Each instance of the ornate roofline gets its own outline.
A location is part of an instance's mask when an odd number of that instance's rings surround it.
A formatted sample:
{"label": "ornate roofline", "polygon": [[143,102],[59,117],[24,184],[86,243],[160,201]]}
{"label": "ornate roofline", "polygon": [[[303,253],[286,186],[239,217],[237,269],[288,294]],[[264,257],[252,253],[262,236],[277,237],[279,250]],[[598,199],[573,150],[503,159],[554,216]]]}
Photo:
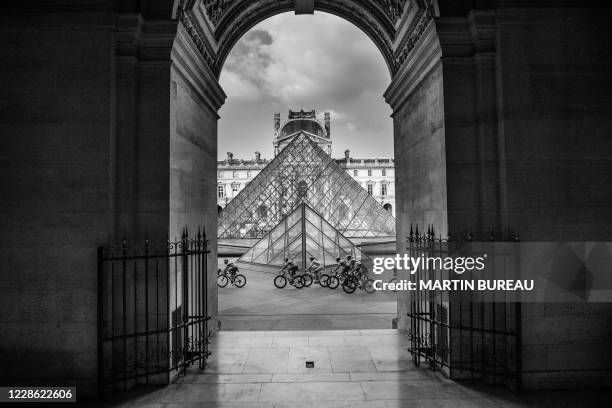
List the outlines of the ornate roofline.
{"label": "ornate roofline", "polygon": [[324,134],[329,140],[329,136],[325,128],[324,124],[317,120],[304,118],[297,119],[292,119],[282,122],[278,130],[275,135],[275,140],[281,140],[290,136],[295,135],[300,132],[303,131],[310,134],[314,136],[321,137],[320,135],[315,135],[303,129],[293,133],[289,135],[285,135],[280,137],[285,126],[292,122],[303,120],[313,121],[319,125],[324,133]]}

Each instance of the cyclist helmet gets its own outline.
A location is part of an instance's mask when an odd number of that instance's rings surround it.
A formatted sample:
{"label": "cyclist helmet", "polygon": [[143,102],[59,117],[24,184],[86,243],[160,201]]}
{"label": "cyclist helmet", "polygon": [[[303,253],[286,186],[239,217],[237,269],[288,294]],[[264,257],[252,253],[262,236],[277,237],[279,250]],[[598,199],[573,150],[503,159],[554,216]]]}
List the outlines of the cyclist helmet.
{"label": "cyclist helmet", "polygon": [[311,261],[315,259],[316,258],[312,256],[309,258]]}
{"label": "cyclist helmet", "polygon": [[352,256],[351,255],[347,255],[346,258],[347,260],[351,260],[352,258]]}
{"label": "cyclist helmet", "polygon": [[342,259],[340,257],[336,257],[336,261],[338,262]]}
{"label": "cyclist helmet", "polygon": [[289,258],[285,258],[284,261],[287,262],[289,261]]}
{"label": "cyclist helmet", "polygon": [[224,259],[224,264],[228,264],[228,259]]}

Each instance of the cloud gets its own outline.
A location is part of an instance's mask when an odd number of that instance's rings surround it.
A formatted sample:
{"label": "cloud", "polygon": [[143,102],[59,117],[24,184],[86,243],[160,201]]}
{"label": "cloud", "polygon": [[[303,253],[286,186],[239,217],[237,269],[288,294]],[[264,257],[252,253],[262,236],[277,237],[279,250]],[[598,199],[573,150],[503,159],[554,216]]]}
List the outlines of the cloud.
{"label": "cloud", "polygon": [[[313,16],[297,16],[287,13],[275,16],[257,25],[238,42],[228,57],[220,78],[221,84],[228,96],[227,104],[221,109],[220,134],[219,145],[234,148],[237,157],[242,149],[253,150],[255,140],[262,146],[271,146],[271,120],[273,111],[281,111],[285,115],[288,109],[316,109],[320,115],[324,111],[332,112],[332,125],[335,151],[343,151],[345,147],[357,152],[392,156],[392,124],[389,116],[390,110],[381,96],[391,80],[382,56],[372,41],[362,32],[351,24],[333,15],[318,13]],[[238,142],[244,131],[260,133],[249,143]],[[240,127],[236,122],[237,117],[249,117],[254,119]],[[377,141],[376,146],[368,146],[373,138]],[[261,119],[255,118],[255,113],[263,115]]]}

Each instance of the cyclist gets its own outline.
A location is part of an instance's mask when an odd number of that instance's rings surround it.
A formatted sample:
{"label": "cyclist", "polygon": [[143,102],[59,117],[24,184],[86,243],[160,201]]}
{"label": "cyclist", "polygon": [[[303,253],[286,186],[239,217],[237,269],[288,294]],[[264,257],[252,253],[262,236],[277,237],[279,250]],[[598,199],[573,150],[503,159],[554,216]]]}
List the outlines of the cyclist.
{"label": "cyclist", "polygon": [[314,272],[315,276],[315,283],[319,283],[320,278],[319,273],[324,270],[320,263],[315,257],[312,256],[308,259],[310,259],[310,264],[308,267],[308,271],[310,271]]}
{"label": "cyclist", "polygon": [[281,274],[286,269],[289,271],[292,281],[295,277],[295,273],[298,269],[298,266],[287,258],[284,259],[285,263],[285,264],[282,270],[281,269]]}
{"label": "cyclist", "polygon": [[224,259],[225,268],[223,272],[225,274],[229,273],[231,275],[235,275],[238,271],[238,267],[228,261],[228,259]]}
{"label": "cyclist", "polygon": [[347,271],[354,272],[355,270],[355,260],[351,258],[353,257],[351,255],[347,255],[346,257]]}
{"label": "cyclist", "polygon": [[343,260],[342,261],[340,257],[336,257],[337,266],[336,267],[334,270],[334,272],[337,276],[339,270],[340,270],[340,274],[343,275],[348,271],[349,267],[348,263]]}
{"label": "cyclist", "polygon": [[355,264],[354,274],[360,279],[367,279],[368,275],[368,271],[367,270],[361,261],[356,261]]}

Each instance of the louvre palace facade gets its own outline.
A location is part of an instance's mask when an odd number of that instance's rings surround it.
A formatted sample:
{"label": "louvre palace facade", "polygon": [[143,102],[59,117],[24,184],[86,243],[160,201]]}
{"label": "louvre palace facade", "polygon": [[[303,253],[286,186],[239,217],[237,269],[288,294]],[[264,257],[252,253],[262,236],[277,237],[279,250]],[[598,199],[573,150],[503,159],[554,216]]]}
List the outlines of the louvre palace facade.
{"label": "louvre palace facade", "polygon": [[[394,216],[395,212],[395,167],[393,158],[354,158],[350,156],[350,150],[345,150],[343,157],[334,159],[337,164],[343,169],[379,203]],[[331,113],[325,113],[322,121],[317,119],[316,111],[289,111],[286,121],[281,121],[281,113],[274,113],[273,151],[275,156],[294,139],[296,135],[303,131],[323,149],[328,155],[332,156],[331,119]],[[239,192],[265,167],[270,163],[270,159],[262,158],[261,152],[255,152],[254,158],[234,158],[233,153],[227,152],[227,159],[217,162],[217,176],[218,180],[217,193],[218,211],[223,210]]]}

